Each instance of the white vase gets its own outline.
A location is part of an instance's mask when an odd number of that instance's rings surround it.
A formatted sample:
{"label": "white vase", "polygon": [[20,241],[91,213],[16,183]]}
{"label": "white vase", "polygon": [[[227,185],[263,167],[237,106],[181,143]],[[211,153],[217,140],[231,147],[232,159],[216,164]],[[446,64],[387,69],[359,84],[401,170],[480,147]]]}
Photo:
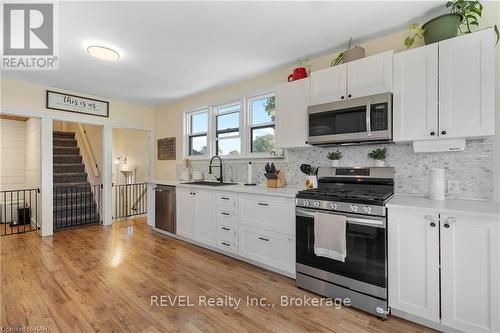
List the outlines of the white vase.
{"label": "white vase", "polygon": [[338,167],[340,163],[340,160],[331,160],[331,166],[334,167]]}
{"label": "white vase", "polygon": [[305,183],[306,189],[311,189],[316,188],[318,187],[318,183],[317,176],[309,175],[305,177]]}
{"label": "white vase", "polygon": [[375,160],[375,167],[384,167],[385,165],[385,161],[383,160]]}

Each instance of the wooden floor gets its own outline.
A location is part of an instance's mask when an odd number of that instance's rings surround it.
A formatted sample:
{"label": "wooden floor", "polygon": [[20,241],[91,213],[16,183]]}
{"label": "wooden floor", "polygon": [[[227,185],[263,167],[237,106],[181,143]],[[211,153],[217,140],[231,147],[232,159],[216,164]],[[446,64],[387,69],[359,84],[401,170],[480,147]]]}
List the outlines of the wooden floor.
{"label": "wooden floor", "polygon": [[0,226],[0,236],[9,235],[27,232],[33,231],[36,229],[30,224],[12,226],[8,223],[1,223]]}
{"label": "wooden floor", "polygon": [[[41,238],[35,232],[1,237],[0,327],[35,328],[42,332],[269,332],[428,332],[427,328],[393,317],[383,321],[352,308],[312,307],[280,307],[280,294],[291,297],[316,296],[295,287],[293,280],[222,255],[155,233],[148,228],[144,220],[117,222],[111,227],[96,225],[57,232],[53,237]],[[223,297],[227,295],[244,298],[238,309],[228,307],[204,307],[197,304],[199,295],[209,297]],[[167,306],[151,306],[151,296],[188,295],[195,307]],[[274,303],[275,307],[252,307],[245,304],[247,296],[258,298],[266,297],[268,303]]]}

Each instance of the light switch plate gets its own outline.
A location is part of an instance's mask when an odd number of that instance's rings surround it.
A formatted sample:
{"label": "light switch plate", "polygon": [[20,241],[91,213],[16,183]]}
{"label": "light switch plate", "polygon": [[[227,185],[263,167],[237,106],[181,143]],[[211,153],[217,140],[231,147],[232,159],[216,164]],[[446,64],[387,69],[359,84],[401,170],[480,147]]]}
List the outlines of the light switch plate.
{"label": "light switch plate", "polygon": [[447,190],[449,195],[458,195],[460,192],[460,182],[457,180],[449,180],[448,183]]}

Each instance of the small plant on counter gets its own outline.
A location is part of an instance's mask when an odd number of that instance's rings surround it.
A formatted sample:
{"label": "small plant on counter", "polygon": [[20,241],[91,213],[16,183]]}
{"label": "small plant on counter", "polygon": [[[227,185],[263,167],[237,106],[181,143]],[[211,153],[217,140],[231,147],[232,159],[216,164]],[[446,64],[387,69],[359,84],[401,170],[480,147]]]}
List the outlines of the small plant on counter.
{"label": "small plant on counter", "polygon": [[416,38],[423,38],[423,35],[425,31],[418,23],[413,23],[408,26],[409,32],[407,37],[405,38],[404,43],[405,47],[408,49],[413,46]]}
{"label": "small plant on counter", "polygon": [[382,160],[382,161],[386,159],[387,152],[387,148],[378,148],[368,153],[368,157],[375,160]]}
{"label": "small plant on counter", "polygon": [[343,157],[342,152],[340,152],[337,148],[337,150],[333,152],[329,152],[327,156],[328,159],[331,160],[339,160]]}

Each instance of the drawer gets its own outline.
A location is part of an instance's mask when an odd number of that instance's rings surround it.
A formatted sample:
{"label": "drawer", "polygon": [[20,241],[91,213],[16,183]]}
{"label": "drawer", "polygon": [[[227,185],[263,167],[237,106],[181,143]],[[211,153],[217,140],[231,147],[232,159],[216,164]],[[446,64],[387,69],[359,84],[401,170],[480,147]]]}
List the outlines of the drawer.
{"label": "drawer", "polygon": [[235,244],[237,243],[237,236],[238,230],[235,226],[227,224],[219,224],[217,227],[217,238],[218,240],[222,240],[229,241]]}
{"label": "drawer", "polygon": [[227,223],[237,224],[238,217],[237,214],[236,210],[234,208],[224,207],[218,206],[216,209],[216,218],[218,222]]}
{"label": "drawer", "polygon": [[295,273],[295,237],[288,235],[242,225],[239,229],[239,254],[243,257],[262,263],[266,265],[292,273]]}
{"label": "drawer", "polygon": [[216,243],[217,248],[219,248],[225,251],[230,252],[236,254],[238,254],[238,248],[236,244],[229,241],[223,240],[217,240],[217,245]]}
{"label": "drawer", "polygon": [[216,195],[216,204],[220,206],[232,207],[236,207],[237,205],[237,195],[238,194],[234,193],[217,192]]}
{"label": "drawer", "polygon": [[258,195],[240,195],[239,200],[239,207],[240,223],[252,226],[278,232],[286,233],[290,235],[295,235],[295,204],[294,199],[290,198],[275,197]]}

